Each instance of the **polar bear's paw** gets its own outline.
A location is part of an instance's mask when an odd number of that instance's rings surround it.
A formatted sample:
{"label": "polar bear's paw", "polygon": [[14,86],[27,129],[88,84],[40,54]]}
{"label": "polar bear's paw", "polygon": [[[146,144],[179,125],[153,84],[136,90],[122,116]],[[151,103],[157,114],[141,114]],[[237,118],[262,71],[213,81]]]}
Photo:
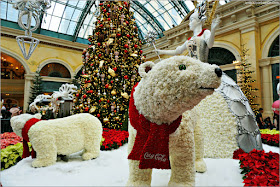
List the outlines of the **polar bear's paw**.
{"label": "polar bear's paw", "polygon": [[99,153],[95,153],[85,152],[85,154],[84,152],[82,156],[83,160],[88,160],[96,158],[99,156]]}
{"label": "polar bear's paw", "polygon": [[43,167],[52,165],[56,163],[56,161],[51,159],[35,159],[32,163],[32,167],[38,168],[39,167]]}
{"label": "polar bear's paw", "polygon": [[203,159],[200,159],[195,161],[195,166],[196,172],[203,173],[207,170],[206,164],[205,163]]}
{"label": "polar bear's paw", "polygon": [[195,183],[193,182],[181,182],[183,183],[177,182],[169,181],[168,186],[182,186],[187,187],[185,186],[190,187],[196,186],[195,185]]}

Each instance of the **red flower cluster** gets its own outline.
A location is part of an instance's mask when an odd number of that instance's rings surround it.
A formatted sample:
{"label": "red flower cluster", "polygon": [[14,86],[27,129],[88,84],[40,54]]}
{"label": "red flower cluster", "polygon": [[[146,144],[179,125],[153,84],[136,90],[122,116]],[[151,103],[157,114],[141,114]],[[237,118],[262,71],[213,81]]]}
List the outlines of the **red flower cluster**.
{"label": "red flower cluster", "polygon": [[266,144],[279,147],[279,134],[273,134],[275,135],[267,134],[261,134],[262,142]]}
{"label": "red flower cluster", "polygon": [[280,154],[271,152],[267,153],[263,151],[255,150],[256,149],[253,150],[249,153],[242,153],[241,149],[234,151],[234,156],[232,157],[237,157],[240,161],[240,167],[242,170],[241,174],[245,174],[243,183],[245,183],[244,187],[245,186],[279,186],[279,155]]}
{"label": "red flower cluster", "polygon": [[1,149],[3,149],[10,145],[14,145],[20,142],[22,142],[22,138],[18,136],[13,132],[9,133],[11,132],[6,132],[2,134],[1,135]]}
{"label": "red flower cluster", "polygon": [[101,148],[101,150],[108,150],[115,149],[121,146],[125,143],[127,143],[129,134],[128,133],[127,131],[118,130],[114,129],[103,128],[103,135],[102,135],[105,140],[103,142]]}
{"label": "red flower cluster", "polygon": [[239,159],[239,155],[246,153],[240,148],[239,149],[234,151],[233,155],[233,159]]}

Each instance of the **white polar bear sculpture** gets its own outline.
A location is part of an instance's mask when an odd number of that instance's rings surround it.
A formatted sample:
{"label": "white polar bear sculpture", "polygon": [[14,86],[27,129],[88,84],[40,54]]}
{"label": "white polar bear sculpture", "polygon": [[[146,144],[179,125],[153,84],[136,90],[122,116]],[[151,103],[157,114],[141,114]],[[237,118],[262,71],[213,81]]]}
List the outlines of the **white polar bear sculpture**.
{"label": "white polar bear sculpture", "polygon": [[[24,141],[30,141],[32,146],[36,153],[36,159],[32,163],[32,167],[39,167],[48,166],[56,163],[57,155],[68,155],[84,150],[82,157],[85,160],[89,160],[98,157],[100,152],[100,144],[102,136],[102,131],[103,131],[101,122],[95,117],[89,114],[78,114],[63,118],[57,119],[47,120],[43,120],[39,121],[41,118],[41,114],[37,114],[33,115],[29,114],[24,114],[11,118],[11,125],[14,131],[18,136],[23,137]],[[30,127],[30,129],[26,131],[27,125],[34,119],[36,123]]]}
{"label": "white polar bear sculpture", "polygon": [[127,184],[129,186],[150,186],[152,173],[152,168],[165,169],[171,168],[171,177],[169,183],[170,186],[194,186],[195,182],[195,170],[202,172],[206,171],[206,166],[203,160],[203,135],[199,126],[196,126],[198,120],[195,110],[191,110],[204,98],[213,93],[215,89],[219,87],[222,71],[218,66],[205,63],[186,56],[174,56],[158,63],[148,62],[140,65],[139,69],[139,73],[142,78],[140,82],[133,88],[130,102],[129,111],[130,122],[129,127],[128,155],[129,163],[129,178]]}

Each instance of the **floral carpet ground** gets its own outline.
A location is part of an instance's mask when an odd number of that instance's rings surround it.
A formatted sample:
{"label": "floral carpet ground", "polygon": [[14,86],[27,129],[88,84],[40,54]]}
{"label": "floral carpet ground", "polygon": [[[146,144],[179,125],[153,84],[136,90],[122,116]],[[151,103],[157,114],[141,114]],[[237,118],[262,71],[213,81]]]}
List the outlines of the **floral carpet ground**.
{"label": "floral carpet ground", "polygon": [[[1,172],[1,181],[4,186],[65,186],[125,186],[128,178],[128,161],[127,144],[126,144],[117,149],[109,151],[102,151],[99,157],[93,160],[83,161],[80,155],[82,153],[77,153],[70,156],[69,162],[65,162],[58,160],[56,164],[48,167],[38,168],[32,168],[31,165],[32,161],[31,157],[21,160],[18,164]],[[207,171],[204,173],[196,173],[196,186],[244,186],[240,167],[239,160],[229,159],[214,159],[206,158],[205,160],[207,167]],[[171,174],[170,170],[154,170],[152,178],[152,186],[167,186]],[[273,151],[274,152],[279,153],[279,148],[267,145],[263,145],[265,152]]]}

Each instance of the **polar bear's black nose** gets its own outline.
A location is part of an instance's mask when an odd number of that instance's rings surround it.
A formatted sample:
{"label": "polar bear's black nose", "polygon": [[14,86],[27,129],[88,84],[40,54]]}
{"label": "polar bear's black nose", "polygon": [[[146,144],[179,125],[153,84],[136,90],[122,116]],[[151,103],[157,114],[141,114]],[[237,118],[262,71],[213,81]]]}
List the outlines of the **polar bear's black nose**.
{"label": "polar bear's black nose", "polygon": [[215,68],[215,72],[218,77],[221,77],[222,75],[222,70],[219,68]]}

